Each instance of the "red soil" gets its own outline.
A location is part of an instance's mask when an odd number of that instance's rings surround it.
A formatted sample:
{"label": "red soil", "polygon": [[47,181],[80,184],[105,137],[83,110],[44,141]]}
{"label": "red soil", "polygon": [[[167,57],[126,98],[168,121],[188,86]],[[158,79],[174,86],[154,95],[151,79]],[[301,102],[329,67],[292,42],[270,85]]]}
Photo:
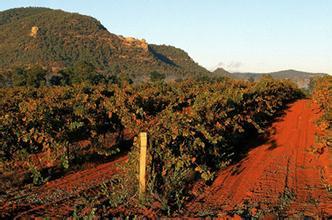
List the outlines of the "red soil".
{"label": "red soil", "polygon": [[[276,217],[268,212],[275,213],[279,216],[291,216],[298,217],[309,216],[320,218],[332,215],[332,198],[331,194],[332,180],[329,154],[326,148],[320,149],[321,154],[313,153],[312,147],[315,146],[315,134],[318,130],[314,123],[321,115],[317,106],[308,100],[301,100],[291,105],[285,116],[272,125],[273,134],[266,143],[251,150],[243,160],[218,173],[216,179],[212,185],[186,207],[191,216],[198,216],[202,213],[219,213],[220,217],[225,216],[234,210],[247,209],[251,215],[257,215],[263,214],[268,220]],[[111,162],[71,174],[59,179],[50,182],[40,187],[27,188],[7,200],[4,204],[0,204],[0,217],[7,218],[11,217],[26,218],[36,216],[48,216],[59,217],[66,216],[72,212],[75,206],[84,203],[84,196],[92,198],[98,194],[96,186],[108,180],[112,175],[121,172],[117,165],[125,163],[129,158],[125,156]],[[238,215],[233,216],[240,219]],[[87,214],[91,211],[87,209]]]}
{"label": "red soil", "polygon": [[218,173],[216,179],[213,184],[209,187],[191,203],[187,207],[192,216],[209,210],[218,213],[222,216],[235,210],[244,209],[248,209],[254,216],[261,211],[263,215],[273,211],[279,215],[299,217],[308,216],[323,218],[332,215],[332,200],[331,187],[332,185],[330,168],[331,162],[326,147],[322,154],[313,153],[312,149],[315,144],[315,133],[318,131],[315,122],[321,115],[317,106],[309,100],[300,100],[290,106],[285,116],[273,124],[274,131],[268,142],[251,150],[243,160]]}
{"label": "red soil", "polygon": [[[16,197],[8,200],[0,206],[0,213],[7,213],[11,215],[10,213],[14,214],[16,218],[27,217],[31,217],[31,214],[56,216],[60,217],[69,213],[74,210],[75,204],[74,199],[81,193],[88,194],[95,187],[107,180],[115,174],[121,172],[119,166],[128,160],[128,156],[123,156],[111,162],[100,165],[96,167],[77,172],[56,180],[48,182],[43,186],[25,190],[19,198]],[[94,191],[92,194],[96,194]],[[41,203],[44,205],[39,205]]]}

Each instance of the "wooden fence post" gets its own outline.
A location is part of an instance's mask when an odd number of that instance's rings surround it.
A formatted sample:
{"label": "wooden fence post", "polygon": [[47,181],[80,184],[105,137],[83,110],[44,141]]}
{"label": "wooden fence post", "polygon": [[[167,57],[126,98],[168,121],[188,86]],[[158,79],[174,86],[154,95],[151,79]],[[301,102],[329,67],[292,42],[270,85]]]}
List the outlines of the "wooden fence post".
{"label": "wooden fence post", "polygon": [[141,132],[139,135],[140,154],[139,177],[139,197],[142,198],[143,198],[146,190],[146,163],[147,145],[147,133],[145,132]]}

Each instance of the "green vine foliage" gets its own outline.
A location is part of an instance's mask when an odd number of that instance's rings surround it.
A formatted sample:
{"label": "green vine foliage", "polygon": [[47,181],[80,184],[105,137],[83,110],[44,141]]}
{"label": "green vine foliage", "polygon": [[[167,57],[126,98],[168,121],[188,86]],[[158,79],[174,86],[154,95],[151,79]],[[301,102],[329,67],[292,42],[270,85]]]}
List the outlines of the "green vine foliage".
{"label": "green vine foliage", "polygon": [[[120,133],[120,138],[126,135],[132,139],[143,131],[148,132],[149,145],[148,152],[148,181],[150,196],[158,200],[167,207],[173,207],[180,209],[190,183],[199,178],[209,182],[213,180],[215,171],[226,166],[243,151],[240,143],[253,135],[263,132],[265,126],[290,102],[302,96],[301,92],[291,82],[264,78],[256,83],[232,80],[224,78],[217,80],[186,80],[179,82],[166,83],[162,82],[140,84],[136,85],[128,84],[119,85],[113,84],[90,85],[83,83],[70,86],[64,86],[32,88],[28,87],[17,87],[0,89],[0,156],[2,160],[12,161],[22,150],[30,154],[35,154],[50,149],[53,158],[66,169],[71,166],[72,158],[76,151],[74,147],[78,141],[88,140],[92,143],[87,147],[94,148],[100,152],[106,151],[100,141],[101,137],[109,133]],[[120,152],[123,146],[119,146],[114,152]],[[133,147],[132,151],[137,151],[138,147]]]}

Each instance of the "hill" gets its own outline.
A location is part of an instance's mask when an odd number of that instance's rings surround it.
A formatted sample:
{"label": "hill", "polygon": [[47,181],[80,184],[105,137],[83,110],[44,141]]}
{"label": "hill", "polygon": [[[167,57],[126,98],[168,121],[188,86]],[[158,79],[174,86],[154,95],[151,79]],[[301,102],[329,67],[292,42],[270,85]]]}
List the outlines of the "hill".
{"label": "hill", "polygon": [[75,13],[70,13],[60,10],[56,10],[45,8],[33,8],[20,8],[7,10],[0,13],[0,58],[0,68],[2,71],[23,66],[29,66],[33,64],[38,64],[55,72],[62,68],[72,66],[81,61],[91,63],[99,72],[115,74],[124,73],[137,78],[144,77],[146,73],[154,71],[165,73],[167,77],[185,77],[189,75],[195,75],[208,74],[208,71],[193,61],[185,51],[171,46],[161,45],[150,45],[144,40],[140,40],[133,38],[120,36],[110,33],[100,22],[93,18]]}
{"label": "hill", "polygon": [[220,67],[216,69],[213,73],[214,74],[220,76],[228,77],[233,78],[234,76],[233,74]]}
{"label": "hill", "polygon": [[307,88],[310,82],[310,78],[317,76],[322,76],[327,74],[319,73],[312,73],[293,70],[286,70],[274,72],[266,73],[252,73],[248,72],[244,73],[238,72],[234,73],[230,73],[221,68],[218,68],[213,72],[214,74],[226,76],[232,78],[239,79],[256,81],[265,75],[269,75],[276,79],[288,79],[292,81],[297,84],[300,88]]}

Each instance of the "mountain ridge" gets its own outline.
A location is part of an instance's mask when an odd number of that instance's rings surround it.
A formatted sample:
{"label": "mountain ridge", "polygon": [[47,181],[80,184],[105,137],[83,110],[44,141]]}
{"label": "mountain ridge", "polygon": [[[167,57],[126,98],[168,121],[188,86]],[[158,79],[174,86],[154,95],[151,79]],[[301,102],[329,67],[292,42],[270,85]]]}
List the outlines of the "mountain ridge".
{"label": "mountain ridge", "polygon": [[265,75],[269,75],[277,79],[288,79],[292,81],[297,84],[300,88],[306,88],[309,86],[310,80],[312,77],[323,76],[327,74],[325,73],[315,73],[300,71],[292,69],[283,70],[272,72],[263,73],[245,72],[234,72],[232,73],[227,71],[222,68],[217,68],[217,69],[213,71],[213,73],[219,75],[236,79],[248,80],[252,81],[256,81],[258,80]]}
{"label": "mountain ridge", "polygon": [[285,70],[267,73],[231,73],[221,68],[211,72],[201,66],[191,58],[187,52],[175,46],[150,44],[143,39],[138,39],[114,34],[110,32],[96,19],[91,16],[68,12],[62,10],[39,7],[29,7],[27,8],[15,8],[0,12],[0,58],[0,74],[11,75],[10,71],[18,67],[30,67],[34,65],[39,65],[53,73],[57,73],[60,69],[71,67],[80,62],[87,62],[94,66],[97,72],[107,75],[115,75],[124,74],[139,81],[144,81],[148,79],[151,72],[157,72],[165,74],[166,80],[175,80],[190,77],[203,77],[208,76],[227,77],[255,81],[265,74],[280,79],[288,78],[296,83],[301,87],[308,87],[311,77],[325,75],[293,70]]}
{"label": "mountain ridge", "polygon": [[137,77],[146,77],[146,74],[153,71],[157,71],[163,73],[167,76],[185,77],[189,75],[203,75],[211,73],[198,64],[183,50],[172,46],[149,44],[143,39],[141,40],[130,37],[124,37],[120,35],[116,35],[108,31],[99,21],[92,17],[84,15],[46,8],[35,7],[11,9],[0,12],[0,57],[4,57],[0,61],[0,65],[2,69],[9,69],[22,66],[28,66],[32,64],[37,64],[56,72],[56,70],[74,65],[77,61],[87,61],[94,65],[99,72],[110,73],[123,73]]}

